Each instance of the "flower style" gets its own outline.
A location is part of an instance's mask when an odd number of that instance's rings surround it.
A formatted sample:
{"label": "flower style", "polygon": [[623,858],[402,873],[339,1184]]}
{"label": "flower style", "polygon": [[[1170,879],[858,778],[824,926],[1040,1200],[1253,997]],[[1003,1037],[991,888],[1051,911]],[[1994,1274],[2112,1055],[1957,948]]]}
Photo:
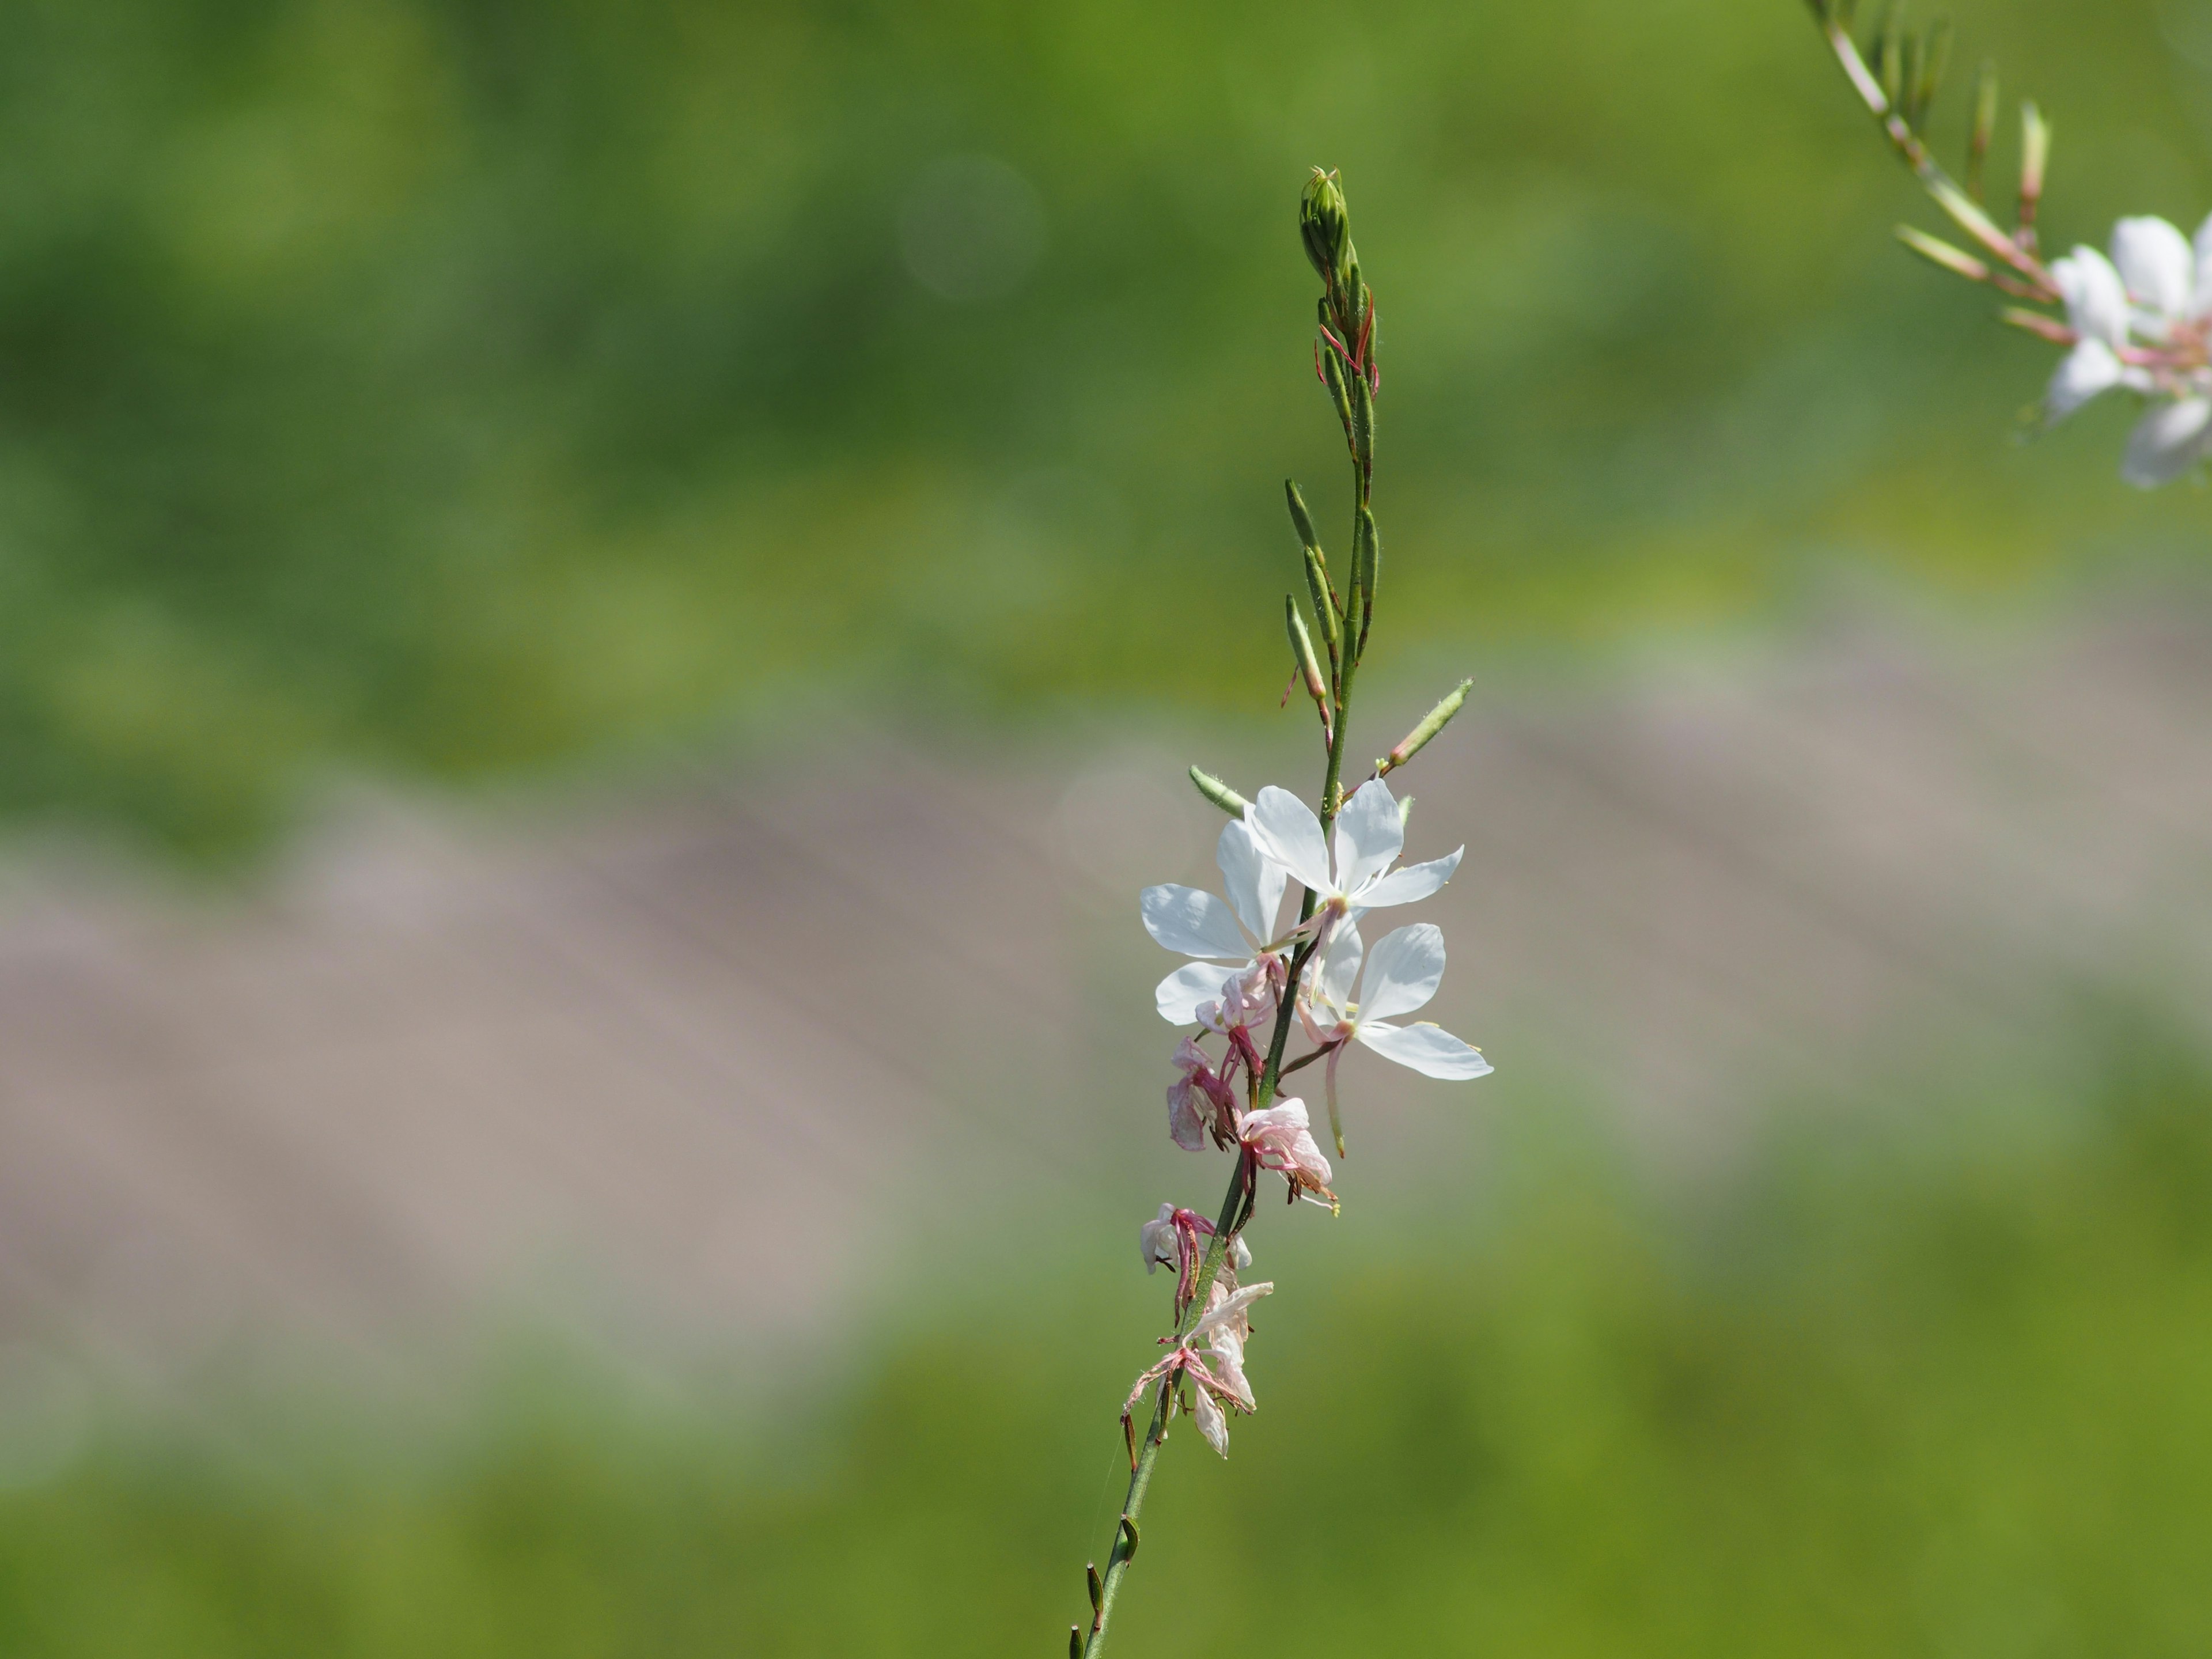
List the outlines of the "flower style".
{"label": "flower style", "polygon": [[1146,1389],[1165,1378],[1171,1388],[1179,1379],[1188,1386],[1188,1408],[1202,1435],[1221,1456],[1227,1456],[1227,1425],[1224,1405],[1248,1413],[1256,1410],[1256,1402],[1243,1369],[1244,1344],[1251,1335],[1247,1310],[1259,1297],[1273,1291],[1272,1281],[1231,1290],[1217,1282],[1210,1291],[1208,1309],[1168,1355],[1139,1376],[1125,1403],[1121,1423],[1134,1450],[1133,1414]]}
{"label": "flower style", "polygon": [[1364,784],[1346,800],[1334,823],[1333,861],[1317,817],[1297,795],[1276,787],[1263,787],[1247,810],[1247,821],[1260,850],[1314,894],[1316,908],[1309,926],[1322,942],[1346,919],[1366,909],[1409,903],[1431,896],[1449,881],[1464,855],[1463,847],[1444,858],[1392,871],[1404,845],[1403,817],[1386,783],[1377,778]]}
{"label": "flower style", "polygon": [[2208,355],[2208,335],[2212,335],[2212,217],[2199,228],[2194,244],[2168,221],[2148,216],[2121,219],[2112,229],[2111,259],[2085,246],[2051,264],[2051,276],[2064,302],[2075,343],[2054,374],[2046,398],[2047,416],[2055,422],[2106,390],[2123,387],[2157,399],[2133,429],[2123,463],[2123,477],[2141,488],[2153,488],[2182,476],[2212,453],[2212,355]]}
{"label": "flower style", "polygon": [[1338,1154],[1344,1152],[1336,1087],[1337,1064],[1346,1045],[1353,1041],[1425,1076],[1446,1080],[1472,1080],[1494,1070],[1479,1050],[1429,1021],[1395,1025],[1389,1020],[1424,1007],[1437,994],[1446,960],[1441,931],[1425,922],[1393,931],[1367,954],[1355,923],[1339,931],[1297,1011],[1310,1039],[1327,1050],[1326,1099]]}
{"label": "flower style", "polygon": [[1283,868],[1263,855],[1249,828],[1240,820],[1225,824],[1217,845],[1217,862],[1222,872],[1227,902],[1202,890],[1170,884],[1146,888],[1140,895],[1140,913],[1148,933],[1164,947],[1201,959],[1170,974],[1156,988],[1156,1005],[1162,1017],[1176,1025],[1193,1024],[1203,1002],[1220,996],[1226,975],[1218,963],[1233,963],[1240,973],[1258,965],[1273,941],[1273,930],[1286,882]]}
{"label": "flower style", "polygon": [[1266,1109],[1242,1114],[1237,1119],[1239,1138],[1257,1168],[1275,1170],[1285,1178],[1291,1200],[1312,1194],[1310,1202],[1326,1203],[1334,1213],[1339,1202],[1328,1185],[1334,1171],[1310,1132],[1310,1115],[1302,1100],[1294,1097],[1283,1099]]}

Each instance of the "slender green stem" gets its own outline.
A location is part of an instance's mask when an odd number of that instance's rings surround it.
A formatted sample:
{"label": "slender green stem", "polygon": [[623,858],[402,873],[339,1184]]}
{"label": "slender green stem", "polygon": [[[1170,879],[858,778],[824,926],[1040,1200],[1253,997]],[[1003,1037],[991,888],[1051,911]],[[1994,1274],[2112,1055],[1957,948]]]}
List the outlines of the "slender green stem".
{"label": "slender green stem", "polygon": [[[1082,1659],[1100,1659],[1113,1607],[1139,1543],[1137,1522],[1169,1426],[1176,1379],[1171,1375],[1159,1384],[1151,1419],[1139,1445],[1087,1644],[1081,1644]],[[1340,786],[1352,686],[1372,607],[1372,594],[1348,583],[1343,596],[1341,659],[1335,663],[1332,695],[1334,720],[1318,816],[1326,847],[1340,807]],[[1246,1218],[1258,1172],[1249,1154],[1240,1150],[1187,1307],[1177,1322],[1172,1340],[1181,1342],[1204,1312],[1231,1243]],[[1275,1097],[1284,1070],[1284,1054],[1296,1009],[1297,987],[1314,952],[1315,939],[1309,935],[1293,951],[1263,1067],[1254,1086],[1253,1110],[1265,1109]],[[1355,495],[1354,532],[1369,511],[1371,479],[1371,434],[1368,445],[1352,445]],[[1300,921],[1311,920],[1317,896],[1309,890],[1301,900]]]}

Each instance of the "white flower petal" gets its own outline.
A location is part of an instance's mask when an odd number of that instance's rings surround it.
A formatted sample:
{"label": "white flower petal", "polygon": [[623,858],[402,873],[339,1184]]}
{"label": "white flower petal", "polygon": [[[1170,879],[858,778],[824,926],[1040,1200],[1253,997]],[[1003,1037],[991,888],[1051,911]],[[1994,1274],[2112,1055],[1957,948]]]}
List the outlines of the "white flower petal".
{"label": "white flower petal", "polygon": [[1193,1384],[1191,1417],[1202,1436],[1218,1455],[1225,1459],[1227,1455],[1228,1435],[1225,1413],[1205,1387]]}
{"label": "white flower petal", "polygon": [[1251,953],[1233,909],[1224,901],[1204,890],[1173,884],[1162,884],[1146,888],[1140,895],[1140,914],[1148,933],[1163,947],[1194,957],[1249,960]]}
{"label": "white flower petal", "polygon": [[1464,856],[1463,846],[1447,857],[1400,869],[1385,877],[1359,896],[1363,907],[1379,908],[1415,902],[1432,895],[1449,881]]}
{"label": "white flower petal", "polygon": [[1193,1341],[1243,1315],[1253,1303],[1273,1290],[1273,1281],[1263,1281],[1240,1288],[1213,1304],[1194,1325],[1187,1340]]}
{"label": "white flower petal", "polygon": [[1249,1246],[1241,1233],[1231,1241],[1231,1256],[1233,1267],[1239,1273],[1248,1270],[1252,1263],[1252,1255]]}
{"label": "white flower petal", "polygon": [[2140,421],[2130,434],[2122,468],[2123,479],[2141,488],[2152,489],[2183,476],[2206,457],[2209,425],[2212,425],[2212,399],[2193,398],[2154,405]]}
{"label": "white flower petal", "polygon": [[2194,258],[2189,241],[2175,226],[2160,217],[2147,216],[2120,219],[2114,227],[2111,240],[2112,263],[2130,297],[2168,319],[2187,315],[2194,289]]}
{"label": "white flower petal", "polygon": [[1445,965],[1446,955],[1441,931],[1432,924],[1424,923],[1395,930],[1379,942],[1368,959],[1359,1003],[1360,1018],[1386,1019],[1411,1012],[1426,1005],[1436,995]]}
{"label": "white flower petal", "polygon": [[1429,1077],[1448,1080],[1466,1080],[1486,1075],[1493,1069],[1478,1050],[1437,1026],[1425,1023],[1402,1027],[1379,1023],[1364,1023],[1355,1034],[1359,1042],[1386,1058]]}
{"label": "white flower petal", "polygon": [[1328,854],[1318,818],[1304,803],[1289,791],[1267,785],[1247,807],[1246,820],[1261,850],[1310,890],[1321,893],[1330,891]]}
{"label": "white flower petal", "polygon": [[2209,216],[2196,233],[2193,246],[2196,276],[2191,311],[2193,315],[2201,317],[2212,313],[2212,216]]}
{"label": "white flower petal", "polygon": [[2112,349],[2098,338],[2084,338],[2059,362],[2045,393],[2046,418],[2055,423],[2094,397],[2124,382],[2126,369]]}
{"label": "white flower petal", "polygon": [[1172,1024],[1180,1026],[1196,1024],[1200,1005],[1219,999],[1227,974],[1220,964],[1210,962],[1197,962],[1183,965],[1164,977],[1156,988],[1156,1007],[1161,1017]]}
{"label": "white flower petal", "polygon": [[1163,1203],[1157,1218],[1145,1222],[1140,1227],[1140,1249],[1148,1276],[1162,1264],[1175,1266],[1178,1259],[1178,1247],[1175,1239],[1172,1220],[1176,1207],[1171,1204]]}
{"label": "white flower petal", "polygon": [[1261,851],[1248,824],[1240,819],[1225,824],[1217,845],[1217,861],[1223,873],[1225,894],[1255,947],[1271,941],[1288,877],[1282,867]]}
{"label": "white flower petal", "polygon": [[2077,245],[2071,253],[2051,263],[2051,274],[2065,302],[2070,326],[2082,337],[2100,339],[2115,349],[2124,343],[2129,314],[2125,288],[2118,273],[2103,254],[2091,247]]}
{"label": "white flower petal", "polygon": [[1338,890],[1350,895],[1387,869],[1403,849],[1404,829],[1397,805],[1385,783],[1376,778],[1361,786],[1344,805],[1334,826],[1335,878]]}
{"label": "white flower petal", "polygon": [[1356,924],[1347,920],[1334,931],[1318,974],[1316,988],[1327,1006],[1325,1013],[1340,1015],[1351,1004],[1352,988],[1358,979],[1364,948]]}

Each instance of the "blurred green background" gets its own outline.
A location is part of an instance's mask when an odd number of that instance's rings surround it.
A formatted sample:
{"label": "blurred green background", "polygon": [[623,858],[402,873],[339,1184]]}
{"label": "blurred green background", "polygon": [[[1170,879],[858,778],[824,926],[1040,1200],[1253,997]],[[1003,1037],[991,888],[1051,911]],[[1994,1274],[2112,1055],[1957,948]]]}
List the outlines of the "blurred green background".
{"label": "blurred green background", "polygon": [[[895,708],[918,720],[1025,717],[1121,701],[1249,705],[1276,661],[1272,613],[1250,597],[1283,580],[1279,477],[1295,471],[1334,520],[1341,465],[1305,352],[1311,282],[1290,228],[1306,167],[1341,167],[1381,305],[1387,380],[1382,511],[1402,626],[1516,654],[1758,617],[1832,559],[1869,560],[1975,595],[2193,538],[2196,504],[2112,489],[2114,410],[2028,449],[2006,441],[2048,369],[2048,349],[1996,327],[1986,296],[1912,264],[1886,231],[1921,208],[1786,0],[1326,7],[405,3],[401,0],[104,0],[10,6],[0,124],[0,800],[21,812],[125,822],[182,848],[219,854],[263,835],[331,772],[513,773],[648,742],[715,740],[789,708]],[[1960,6],[1960,59],[1990,51],[2058,123],[2046,221],[2054,240],[2100,236],[2117,210],[2198,215],[2207,72],[2172,46],[2153,5]]]}
{"label": "blurred green background", "polygon": [[[1895,219],[1928,220],[1791,0],[1440,3],[763,5],[559,0],[22,0],[0,54],[0,799],[20,823],[99,827],[191,863],[263,849],[330,778],[536,779],[673,750],[787,753],[802,723],[860,716],[971,738],[1140,714],[1264,709],[1279,684],[1284,473],[1337,521],[1341,455],[1306,354],[1312,283],[1292,227],[1306,167],[1340,167],[1382,321],[1381,513],[1396,649],[1549,674],[1682,634],[1771,628],[1843,571],[1962,611],[2066,606],[2117,573],[2197,560],[2204,500],[2118,484],[2119,409],[2018,443],[2051,354],[1890,242]],[[1504,1134],[1471,1198],[1409,1214],[1379,1243],[1296,1258],[1304,1293],[1263,1322],[1264,1405],[1224,1469],[1172,1443],[1120,1637],[1131,1655],[1185,1646],[1539,1655],[2201,1655],[2212,1638],[2212,1085],[2187,1041],[2089,1012],[2044,1098],[1962,1085],[1851,1127],[1786,1132],[1690,1205],[1656,1195],[1593,1120]],[[117,1416],[82,1461],[0,1494],[0,1647],[34,1656],[1055,1653],[1119,1492],[1110,1411],[1152,1326],[1158,1287],[1015,1252],[1000,1300],[961,1289],[763,1403],[532,1361],[432,1426],[339,1400],[188,1424]],[[2202,216],[2212,8],[2103,0],[1957,4],[1961,59],[1988,52],[2056,118],[2048,237],[2097,240],[2120,211]]]}

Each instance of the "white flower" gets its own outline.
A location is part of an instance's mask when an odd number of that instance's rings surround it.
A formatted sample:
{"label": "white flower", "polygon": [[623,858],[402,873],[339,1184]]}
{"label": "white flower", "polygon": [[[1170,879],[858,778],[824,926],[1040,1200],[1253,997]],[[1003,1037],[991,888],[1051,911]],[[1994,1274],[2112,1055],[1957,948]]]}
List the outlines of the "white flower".
{"label": "white flower", "polygon": [[2155,405],[2141,418],[2130,434],[2122,465],[2122,478],[2140,488],[2153,489],[2186,474],[2212,451],[2212,401],[2203,396],[2192,396]]}
{"label": "white flower", "polygon": [[1355,924],[1341,929],[1332,942],[1301,1012],[1310,1038],[1329,1049],[1326,1069],[1326,1096],[1338,1152],[1344,1152],[1336,1094],[1336,1068],[1345,1044],[1353,1041],[1425,1076],[1446,1080],[1469,1080],[1489,1074],[1493,1069],[1479,1050],[1429,1021],[1399,1025],[1389,1021],[1425,1006],[1437,994],[1446,960],[1441,931],[1425,922],[1395,930],[1385,937],[1367,954]]}
{"label": "white flower", "polygon": [[[2154,403],[2130,434],[2121,471],[2127,483],[2151,489],[2185,475],[2212,454],[2212,362],[2208,362],[2207,340],[2212,331],[2212,218],[2208,218],[2192,242],[2168,221],[2147,216],[2123,218],[2113,227],[2111,260],[2082,246],[2050,267],[2078,341],[2054,374],[2045,401],[2049,419],[2057,421],[2103,392],[2117,386],[2166,398]],[[2130,334],[2149,343],[2148,348],[2130,345]]]}
{"label": "white flower", "polygon": [[1356,926],[1340,931],[1311,988],[1309,1007],[1316,1042],[1352,1040],[1424,1075],[1446,1080],[1468,1080],[1488,1074],[1493,1069],[1477,1049],[1426,1020],[1402,1025],[1387,1022],[1425,1006],[1437,992],[1447,957],[1439,928],[1424,922],[1393,931],[1363,958],[1364,947]]}
{"label": "white flower", "polygon": [[2172,323],[2200,315],[2195,254],[2189,241],[2175,226],[2162,218],[2146,216],[2120,219],[2115,225],[2111,238],[2112,264],[2135,308],[2130,319],[2136,332],[2151,339],[2163,339]]}
{"label": "white flower", "polygon": [[1191,1415],[1201,1435],[1218,1455],[1225,1459],[1228,1453],[1228,1433],[1226,1416],[1208,1389],[1202,1385],[1194,1391],[1191,1405]]}
{"label": "white flower", "polygon": [[1254,1393],[1243,1370],[1244,1346],[1251,1335],[1247,1310],[1259,1297],[1272,1292],[1273,1282],[1264,1282],[1232,1291],[1218,1280],[1210,1291],[1208,1311],[1195,1324],[1187,1342],[1194,1346],[1202,1338],[1211,1339],[1203,1351],[1210,1369],[1244,1411],[1256,1410]]}
{"label": "white flower", "polygon": [[2125,285],[2115,266],[2094,248],[2078,245],[2070,254],[2051,263],[2051,273],[2067,309],[2069,324],[2079,339],[2053,375],[2045,400],[2048,418],[2055,422],[2105,390],[2129,383],[2129,372],[2118,355],[2126,345],[2130,316]]}
{"label": "white flower", "polygon": [[1449,879],[1463,856],[1463,847],[1445,858],[1392,871],[1405,843],[1402,816],[1386,784],[1377,778],[1364,784],[1346,801],[1335,820],[1333,861],[1317,816],[1293,793],[1270,785],[1247,807],[1247,819],[1259,848],[1315,895],[1319,932],[1325,934],[1358,911],[1411,902],[1431,896]]}
{"label": "white flower", "polygon": [[1217,861],[1222,872],[1228,902],[1208,892],[1174,884],[1147,887],[1140,896],[1140,913],[1150,936],[1164,947],[1200,959],[1169,975],[1156,988],[1156,1006],[1162,1017],[1176,1025],[1193,1024],[1203,1002],[1221,997],[1228,974],[1218,963],[1236,963],[1238,974],[1255,966],[1273,939],[1273,931],[1286,881],[1282,866],[1264,855],[1247,824],[1235,820],[1224,827],[1217,845]]}

